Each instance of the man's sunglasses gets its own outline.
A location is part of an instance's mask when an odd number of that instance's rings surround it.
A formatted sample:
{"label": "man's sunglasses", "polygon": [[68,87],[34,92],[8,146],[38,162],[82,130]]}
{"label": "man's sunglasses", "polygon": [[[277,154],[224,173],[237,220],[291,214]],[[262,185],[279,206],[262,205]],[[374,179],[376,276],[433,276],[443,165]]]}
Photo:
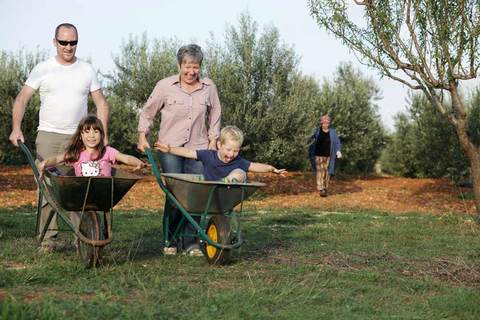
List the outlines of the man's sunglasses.
{"label": "man's sunglasses", "polygon": [[76,46],[78,42],[78,40],[68,41],[56,39],[57,42],[62,46],[66,46],[70,44],[72,46]]}

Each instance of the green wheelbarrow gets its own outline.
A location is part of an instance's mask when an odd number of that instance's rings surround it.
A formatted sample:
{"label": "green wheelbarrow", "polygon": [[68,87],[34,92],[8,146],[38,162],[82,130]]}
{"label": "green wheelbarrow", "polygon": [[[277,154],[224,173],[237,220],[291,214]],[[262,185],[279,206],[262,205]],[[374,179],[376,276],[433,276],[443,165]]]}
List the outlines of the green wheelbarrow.
{"label": "green wheelbarrow", "polygon": [[[56,213],[74,233],[78,238],[77,243],[77,250],[81,260],[87,267],[98,266],[101,261],[103,248],[113,241],[112,223],[114,207],[141,177],[112,167],[112,177],[76,177],[72,167],[62,165],[56,166],[54,170],[46,170],[44,178],[40,180],[40,175],[32,155],[27,146],[19,140],[19,146],[25,154],[33,171],[35,180],[39,188],[36,230],[39,241],[43,241],[51,221]],[[44,226],[41,231],[39,222],[44,199],[52,206],[53,210],[48,217]],[[69,211],[77,212],[79,216],[79,226],[74,226],[69,218]]]}
{"label": "green wheelbarrow", "polygon": [[[240,183],[228,183],[217,181],[204,181],[202,175],[186,174],[162,173],[157,150],[146,149],[145,152],[148,158],[157,181],[160,187],[166,196],[166,201],[170,201],[183,214],[173,233],[169,232],[170,220],[164,217],[163,224],[163,241],[165,247],[169,247],[173,242],[177,242],[182,236],[199,237],[205,257],[209,264],[225,264],[231,257],[232,251],[240,247],[243,242],[240,226],[240,217],[243,207],[243,202],[259,188],[266,185],[258,182]],[[185,234],[180,231],[186,223],[190,223],[195,230],[195,234]],[[195,221],[194,216],[200,217],[200,222]],[[233,209],[238,206],[238,210]]]}

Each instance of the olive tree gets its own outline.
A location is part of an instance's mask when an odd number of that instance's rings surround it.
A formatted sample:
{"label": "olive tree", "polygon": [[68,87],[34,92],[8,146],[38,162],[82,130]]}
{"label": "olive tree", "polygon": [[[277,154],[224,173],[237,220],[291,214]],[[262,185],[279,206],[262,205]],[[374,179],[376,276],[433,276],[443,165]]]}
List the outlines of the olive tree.
{"label": "olive tree", "polygon": [[[0,128],[0,136],[4,137],[0,142],[0,162],[10,164],[25,163],[26,160],[19,150],[11,144],[8,138],[12,129],[11,123],[12,121],[12,107],[16,97],[20,91],[26,80],[31,69],[39,62],[45,58],[46,54],[43,52],[29,53],[23,50],[15,53],[7,52],[0,52],[0,122],[4,124]],[[36,133],[38,125],[38,114],[40,106],[40,100],[37,93],[31,99],[26,109],[22,124],[22,130],[26,139],[25,142],[31,149],[34,145]]]}
{"label": "olive tree", "polygon": [[[116,67],[111,72],[105,75],[108,82],[106,89],[107,98],[111,108],[110,123],[110,142],[125,153],[136,154],[136,148],[138,117],[139,111],[148,98],[158,81],[177,72],[176,52],[181,45],[177,38],[157,40],[158,39],[149,40],[144,33],[141,37],[132,36],[121,45],[119,53],[113,54],[113,61]],[[152,128],[152,132],[156,132],[158,128],[158,119]],[[151,140],[155,138],[155,134],[150,136]]]}
{"label": "olive tree", "polygon": [[[321,26],[340,39],[357,54],[363,63],[376,69],[383,75],[393,79],[414,90],[421,90],[441,115],[453,125],[462,147],[470,163],[477,213],[480,214],[480,148],[468,133],[467,106],[459,91],[461,82],[477,78],[480,64],[479,44],[480,26],[480,4],[478,0],[451,1],[445,0],[355,0],[351,1],[341,0],[309,0],[309,7],[311,14]],[[354,13],[359,8],[363,14],[363,19],[358,19]]]}
{"label": "olive tree", "polygon": [[386,171],[395,174],[412,177],[447,177],[457,181],[469,175],[467,160],[461,148],[453,126],[433,108],[423,94],[414,94],[410,99],[407,112],[398,114],[395,120],[396,131],[393,135],[392,140],[383,156],[382,167]]}
{"label": "olive tree", "polygon": [[282,42],[278,30],[273,26],[265,26],[261,32],[256,22],[247,14],[242,14],[239,20],[238,26],[228,26],[224,41],[220,42],[212,38],[208,46],[205,68],[207,74],[217,85],[222,106],[222,124],[238,125],[245,132],[245,142],[241,152],[245,157],[256,161],[267,162],[291,169],[303,168],[307,163],[307,141],[316,123],[314,117],[315,107],[318,103],[319,91],[317,82],[310,76],[302,75],[298,67],[299,58],[292,47]]}

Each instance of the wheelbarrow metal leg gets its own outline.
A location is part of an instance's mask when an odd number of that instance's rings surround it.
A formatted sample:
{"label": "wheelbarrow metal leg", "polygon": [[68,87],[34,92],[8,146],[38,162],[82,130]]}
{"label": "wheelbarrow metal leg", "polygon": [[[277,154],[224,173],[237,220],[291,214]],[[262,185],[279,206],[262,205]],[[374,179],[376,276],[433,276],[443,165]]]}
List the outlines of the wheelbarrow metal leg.
{"label": "wheelbarrow metal leg", "polygon": [[43,198],[42,194],[41,194],[40,190],[38,190],[37,195],[37,209],[36,224],[35,231],[37,236],[40,236],[40,227],[41,211],[43,204],[42,202]]}
{"label": "wheelbarrow metal leg", "polygon": [[111,211],[104,212],[104,238],[107,239],[111,237],[112,237],[112,232],[113,214],[113,210],[109,210]]}
{"label": "wheelbarrow metal leg", "polygon": [[49,216],[48,216],[41,232],[39,235],[39,242],[41,243],[44,239],[49,227],[52,220],[55,215],[55,213],[54,211],[50,211]]}

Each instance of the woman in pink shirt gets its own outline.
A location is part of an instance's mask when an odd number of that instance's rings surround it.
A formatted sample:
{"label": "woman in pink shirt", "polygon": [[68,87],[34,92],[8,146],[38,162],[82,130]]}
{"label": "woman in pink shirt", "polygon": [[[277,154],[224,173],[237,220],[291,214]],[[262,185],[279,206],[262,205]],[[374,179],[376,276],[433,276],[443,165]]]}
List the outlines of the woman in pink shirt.
{"label": "woman in pink shirt", "polygon": [[135,166],[137,170],[146,165],[140,160],[133,156],[124,154],[109,146],[104,145],[105,132],[101,121],[95,115],[89,115],[80,122],[65,153],[56,156],[42,161],[37,165],[41,176],[46,168],[63,162],[74,167],[76,176],[111,176],[111,168],[117,161],[128,165]]}
{"label": "woman in pink shirt", "polygon": [[[138,149],[142,151],[146,148],[151,148],[146,138],[157,113],[161,114],[160,128],[156,142],[176,147],[185,147],[192,150],[205,149],[216,149],[216,142],[220,133],[220,125],[221,107],[216,86],[211,79],[199,77],[203,55],[201,48],[197,45],[191,44],[182,47],[178,50],[177,57],[179,74],[160,80],[156,85],[148,100],[143,107],[140,115],[138,129],[139,134],[138,143]],[[203,174],[202,162],[166,153],[160,152],[159,154],[162,170],[166,173],[194,173]],[[178,248],[185,250],[191,255],[202,255],[197,239],[190,237],[184,237],[183,244],[178,243],[164,249],[164,254],[176,254]],[[167,201],[165,204],[164,219],[169,218],[170,234],[174,233],[182,214]],[[183,233],[193,233],[193,227],[187,223]]]}

